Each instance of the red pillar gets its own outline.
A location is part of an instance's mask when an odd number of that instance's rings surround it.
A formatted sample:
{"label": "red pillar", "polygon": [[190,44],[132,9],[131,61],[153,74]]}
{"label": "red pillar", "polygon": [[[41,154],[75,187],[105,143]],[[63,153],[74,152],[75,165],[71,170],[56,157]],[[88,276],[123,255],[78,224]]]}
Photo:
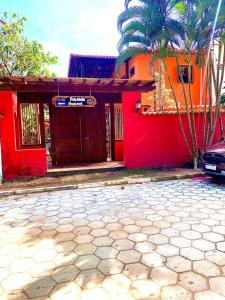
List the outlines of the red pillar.
{"label": "red pillar", "polygon": [[13,92],[0,92],[0,113],[2,117],[0,120],[1,137],[2,159],[3,179],[7,180],[19,178],[31,177],[44,176],[47,170],[46,155],[46,148],[29,148],[23,149],[18,146],[17,140],[19,132],[17,115],[18,107],[17,95]]}

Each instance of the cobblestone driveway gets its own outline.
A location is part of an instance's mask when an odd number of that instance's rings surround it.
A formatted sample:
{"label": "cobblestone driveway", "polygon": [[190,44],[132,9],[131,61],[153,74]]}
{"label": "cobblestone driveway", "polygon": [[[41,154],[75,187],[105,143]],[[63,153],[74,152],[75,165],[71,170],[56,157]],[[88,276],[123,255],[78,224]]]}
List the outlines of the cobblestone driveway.
{"label": "cobblestone driveway", "polygon": [[225,187],[200,181],[184,180],[129,186],[79,190],[10,197],[0,202],[0,300],[44,299],[63,300],[99,300],[104,299],[123,300],[140,299],[187,300],[191,299],[200,300],[221,300],[225,298]]}

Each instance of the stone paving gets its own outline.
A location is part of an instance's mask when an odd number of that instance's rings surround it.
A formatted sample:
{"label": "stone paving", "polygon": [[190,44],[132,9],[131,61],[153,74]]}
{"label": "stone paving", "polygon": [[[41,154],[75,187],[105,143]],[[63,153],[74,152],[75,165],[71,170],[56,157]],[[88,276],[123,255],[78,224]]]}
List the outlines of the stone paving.
{"label": "stone paving", "polygon": [[182,180],[134,185],[77,190],[22,196],[13,196],[0,200],[0,300],[24,300],[28,299],[45,300],[90,300],[94,299],[115,300],[150,300],[154,299],[171,300],[225,300],[225,186],[202,181]]}

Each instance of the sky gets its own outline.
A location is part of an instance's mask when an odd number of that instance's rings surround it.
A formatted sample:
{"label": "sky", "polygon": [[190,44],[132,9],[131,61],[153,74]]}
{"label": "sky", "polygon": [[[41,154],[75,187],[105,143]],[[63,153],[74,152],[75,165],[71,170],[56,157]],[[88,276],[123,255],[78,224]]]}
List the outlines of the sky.
{"label": "sky", "polygon": [[116,46],[120,36],[117,30],[117,18],[124,8],[124,0],[0,0],[0,12],[13,12],[17,13],[21,16],[26,16],[28,20],[25,27],[25,36],[32,40],[37,40],[42,43],[46,50],[51,52],[59,57],[59,64],[51,68],[52,71],[56,72],[58,76],[67,76],[69,61],[69,57],[70,53],[82,54],[117,55]]}

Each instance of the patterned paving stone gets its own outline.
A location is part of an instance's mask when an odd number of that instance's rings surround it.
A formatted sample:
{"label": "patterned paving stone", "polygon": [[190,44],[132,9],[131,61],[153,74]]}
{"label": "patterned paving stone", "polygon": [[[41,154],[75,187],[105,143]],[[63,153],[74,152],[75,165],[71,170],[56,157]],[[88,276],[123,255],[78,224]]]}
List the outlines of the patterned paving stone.
{"label": "patterned paving stone", "polygon": [[198,292],[206,289],[207,288],[206,279],[202,276],[196,273],[192,272],[184,272],[179,275],[179,278],[178,283],[185,288],[193,292]]}
{"label": "patterned paving stone", "polygon": [[[225,252],[225,242],[221,242],[217,243],[217,246],[216,246],[219,251],[224,252]],[[211,249],[209,250],[213,250],[215,249]]]}
{"label": "patterned paving stone", "polygon": [[154,281],[160,286],[164,286],[176,284],[177,282],[177,273],[165,267],[161,267],[159,268],[154,268],[152,269],[150,278]]}
{"label": "patterned paving stone", "polygon": [[27,273],[15,273],[17,274],[12,274],[10,275],[5,279],[1,282],[1,284],[4,290],[7,291],[17,290],[21,289],[25,286],[32,282],[32,277]]}
{"label": "patterned paving stone", "polygon": [[70,265],[66,266],[62,266],[55,269],[51,276],[57,283],[61,283],[75,280],[80,271],[80,270],[73,265]]}
{"label": "patterned paving stone", "polygon": [[192,261],[196,260],[200,260],[204,258],[204,253],[201,251],[197,249],[192,247],[187,247],[189,248],[182,248],[180,252],[181,255]]}
{"label": "patterned paving stone", "polygon": [[28,296],[32,298],[37,297],[45,296],[49,295],[49,294],[56,284],[54,280],[50,277],[46,277],[48,278],[42,278],[35,280],[37,281],[32,282],[27,286],[25,287],[25,291]]}
{"label": "patterned paving stone", "polygon": [[[14,290],[9,292],[8,292],[6,297],[3,296],[3,299],[2,296],[0,299],[5,300],[27,300],[30,298],[21,290]],[[37,299],[38,300],[38,298],[35,298],[35,300]],[[0,295],[1,296],[1,292]],[[46,300],[46,297],[45,298]]]}
{"label": "patterned paving stone", "polygon": [[33,278],[40,277],[46,277],[51,275],[56,266],[53,262],[42,262],[37,264],[29,271]]}
{"label": "patterned paving stone", "polygon": [[178,285],[173,285],[175,286],[171,286],[163,287],[162,290],[161,296],[162,300],[192,300],[192,293],[189,291]]}
{"label": "patterned paving stone", "polygon": [[210,231],[210,227],[206,225],[202,224],[196,224],[198,225],[194,225],[193,224],[192,229],[201,233],[208,232]]}
{"label": "patterned paving stone", "polygon": [[110,231],[117,231],[121,230],[123,226],[121,225],[123,224],[117,223],[111,223],[107,224],[105,228]]}
{"label": "patterned paving stone", "polygon": [[74,250],[74,252],[78,254],[79,255],[85,255],[92,254],[96,251],[97,247],[94,245],[90,243],[91,244],[81,244],[77,246]]}
{"label": "patterned paving stone", "polygon": [[183,237],[188,239],[193,240],[199,239],[201,238],[201,234],[199,232],[192,230],[186,230],[188,231],[183,231],[181,234]]}
{"label": "patterned paving stone", "polygon": [[118,295],[126,293],[129,290],[131,282],[126,276],[121,274],[119,274],[115,275],[107,276],[102,285],[103,287],[109,294],[114,295]]}
{"label": "patterned paving stone", "polygon": [[[92,221],[94,222],[90,222],[88,225],[90,228],[95,229],[103,228],[105,225],[105,223],[101,221]],[[106,229],[108,229],[107,227]]]}
{"label": "patterned paving stone", "polygon": [[149,271],[149,268],[144,265],[140,263],[135,263],[131,264],[127,264],[125,267],[124,272],[123,270],[124,275],[125,275],[132,280],[145,279],[147,279]]}
{"label": "patterned paving stone", "polygon": [[96,238],[93,240],[93,244],[99,247],[108,246],[109,246],[113,243],[113,239],[107,236],[102,236],[104,237],[100,237]]}
{"label": "patterned paving stone", "polygon": [[159,254],[157,253],[147,253],[149,254],[144,254],[142,257],[141,262],[147,266],[150,267],[160,267],[162,266],[165,259]]}
{"label": "patterned paving stone", "polygon": [[104,275],[99,271],[96,269],[91,269],[93,270],[89,270],[81,271],[80,273],[77,277],[75,281],[82,289],[86,289],[99,287],[104,279]]}
{"label": "patterned paving stone", "polygon": [[95,237],[98,237],[107,235],[109,232],[109,231],[103,228],[99,228],[98,229],[94,229],[90,232],[90,236],[91,235]]}
{"label": "patterned paving stone", "polygon": [[111,298],[104,289],[100,288],[91,288],[93,289],[84,290],[81,294],[80,300],[88,300],[92,299],[95,300],[93,299],[104,300],[111,300]]}
{"label": "patterned paving stone", "polygon": [[140,232],[141,228],[139,226],[135,225],[126,225],[128,226],[124,226],[123,229],[125,231],[128,233],[135,233]]}
{"label": "patterned paving stone", "polygon": [[151,226],[152,224],[152,222],[148,220],[138,220],[134,223],[138,226],[143,227]]}
{"label": "patterned paving stone", "polygon": [[94,239],[94,237],[88,234],[80,234],[82,235],[77,235],[74,239],[75,242],[79,244],[91,243],[90,242]]}
{"label": "patterned paving stone", "polygon": [[178,255],[179,253],[179,248],[176,247],[170,244],[162,244],[164,245],[159,245],[157,248],[157,252],[166,257]]}
{"label": "patterned paving stone", "polygon": [[77,236],[78,235],[82,235],[89,234],[91,230],[92,229],[87,226],[78,226],[80,227],[75,227],[75,229],[73,229],[73,233]]}
{"label": "patterned paving stone", "polygon": [[153,234],[155,235],[150,235],[148,239],[148,241],[149,241],[154,244],[157,244],[158,245],[167,243],[169,239],[168,238],[167,236],[160,234]]}
{"label": "patterned paving stone", "polygon": [[172,228],[170,227],[171,228],[162,229],[161,232],[162,234],[168,237],[175,237],[180,235],[180,231]]}
{"label": "patterned paving stone", "polygon": [[114,247],[120,251],[124,250],[128,250],[134,248],[134,242],[131,241],[127,239],[119,239],[121,240],[117,240],[113,243],[113,247]]}
{"label": "patterned paving stone", "polygon": [[225,272],[225,186],[209,182],[191,180],[185,180],[145,183],[141,185],[128,185],[123,189],[119,186],[66,191],[23,196],[12,196],[0,200],[0,300],[6,300],[83,300],[87,299],[122,300],[209,300],[224,300]]}
{"label": "patterned paving stone", "polygon": [[202,239],[197,239],[199,240],[194,240],[192,243],[194,248],[196,248],[202,251],[206,251],[204,252],[208,251],[216,249],[215,248],[215,244],[212,242]]}
{"label": "patterned paving stone", "polygon": [[139,251],[139,252],[144,254],[145,253],[153,252],[156,248],[157,247],[149,242],[145,241],[146,242],[141,242],[136,244],[135,247],[136,250]]}
{"label": "patterned paving stone", "polygon": [[160,291],[160,286],[153,281],[151,280],[145,279],[141,279],[143,280],[138,280],[134,281],[131,285],[131,292],[130,292],[133,297],[138,300],[146,300],[151,299],[155,300],[159,299]]}
{"label": "patterned paving stone", "polygon": [[181,272],[190,271],[192,266],[191,261],[181,256],[176,256],[172,257],[168,257],[166,263],[167,267],[168,267],[173,270],[177,272]]}
{"label": "patterned paving stone", "polygon": [[217,277],[209,279],[209,281],[210,287],[212,291],[219,294],[223,296],[225,296],[225,278],[223,277]]}
{"label": "patterned paving stone", "polygon": [[160,229],[156,227],[150,226],[145,226],[147,227],[142,227],[141,232],[148,235],[157,234],[160,232]]}
{"label": "patterned paving stone", "polygon": [[209,290],[206,291],[198,293],[195,294],[195,300],[225,300],[225,297],[222,296]]}
{"label": "patterned paving stone", "polygon": [[96,268],[100,261],[100,259],[94,255],[83,255],[85,256],[80,256],[76,261],[75,265],[81,270],[86,270]]}
{"label": "patterned paving stone", "polygon": [[104,260],[103,260],[99,263],[98,268],[100,271],[106,275],[108,275],[117,274],[121,272],[124,266],[124,264],[120,261],[116,259],[106,259]]}
{"label": "patterned paving stone", "polygon": [[27,270],[27,272],[34,266],[35,262],[30,258],[23,258],[25,259],[20,259],[16,261],[15,261],[9,266],[9,270],[13,273],[26,272]]}
{"label": "patterned paving stone", "polygon": [[128,239],[132,240],[130,241],[138,242],[142,242],[147,240],[147,235],[142,233],[132,233],[134,234],[129,234]]}
{"label": "patterned paving stone", "polygon": [[116,258],[117,255],[119,251],[112,247],[99,247],[95,253],[95,255],[102,259]]}
{"label": "patterned paving stone", "polygon": [[69,265],[74,263],[78,257],[78,255],[74,252],[62,252],[60,253],[54,258],[53,262],[58,266]]}
{"label": "patterned paving stone", "polygon": [[75,299],[79,300],[80,298],[81,291],[78,285],[73,282],[71,282],[67,283],[57,284],[50,294],[50,299],[53,300],[68,300]]}
{"label": "patterned paving stone", "polygon": [[126,264],[138,262],[140,259],[141,255],[138,251],[134,250],[124,250],[126,251],[121,251],[118,256],[118,259],[124,263]]}
{"label": "patterned paving stone", "polygon": [[170,240],[170,243],[180,248],[189,247],[191,246],[191,240],[188,239],[180,236],[176,237],[172,237]]}
{"label": "patterned paving stone", "polygon": [[212,262],[213,262],[218,265],[223,266],[225,265],[225,253],[218,251],[214,250],[216,251],[212,251],[206,252],[205,256],[207,260],[208,260]]}
{"label": "patterned paving stone", "polygon": [[200,274],[201,274],[207,277],[219,276],[220,274],[220,268],[219,270],[218,266],[211,262],[206,260],[203,260],[199,261],[195,261],[193,264],[193,270]]}
{"label": "patterned paving stone", "polygon": [[224,239],[223,235],[217,233],[211,232],[206,232],[208,233],[203,233],[203,238],[206,240],[213,242],[219,242],[224,241]]}
{"label": "patterned paving stone", "polygon": [[121,231],[114,231],[110,232],[109,236],[114,239],[126,239],[128,237],[128,233],[124,231],[120,230]]}

